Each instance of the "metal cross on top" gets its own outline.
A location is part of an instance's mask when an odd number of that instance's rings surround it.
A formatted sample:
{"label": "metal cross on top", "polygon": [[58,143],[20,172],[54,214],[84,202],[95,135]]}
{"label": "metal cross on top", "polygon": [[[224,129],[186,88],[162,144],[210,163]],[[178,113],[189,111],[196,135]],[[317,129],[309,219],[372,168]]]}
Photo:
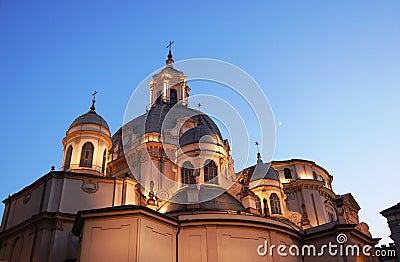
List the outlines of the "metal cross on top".
{"label": "metal cross on top", "polygon": [[92,93],[93,99],[94,101],[95,99],[95,97],[98,92],[95,90],[93,94]]}
{"label": "metal cross on top", "polygon": [[198,107],[199,112],[202,105],[200,102],[197,104]]}
{"label": "metal cross on top", "polygon": [[93,98],[92,101],[92,105],[90,109],[92,110],[90,111],[95,111],[95,104],[96,100],[95,99],[97,93],[99,93],[95,90],[93,94],[92,93]]}
{"label": "metal cross on top", "polygon": [[261,161],[261,155],[259,149],[259,142],[257,141],[256,140],[255,144],[257,148],[257,162],[260,161]]}
{"label": "metal cross on top", "polygon": [[169,49],[170,52],[171,50],[171,48],[174,43],[174,41],[169,41],[169,44],[165,47]]}
{"label": "metal cross on top", "polygon": [[257,141],[256,140],[255,144],[257,148],[258,154],[259,152],[259,142]]}

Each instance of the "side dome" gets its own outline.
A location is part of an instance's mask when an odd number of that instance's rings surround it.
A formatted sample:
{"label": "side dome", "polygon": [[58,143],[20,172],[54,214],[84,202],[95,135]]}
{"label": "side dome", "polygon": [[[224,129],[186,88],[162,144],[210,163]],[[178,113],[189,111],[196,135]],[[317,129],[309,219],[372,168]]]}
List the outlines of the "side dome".
{"label": "side dome", "polygon": [[254,165],[245,169],[240,173],[242,174],[247,173],[250,182],[251,181],[255,181],[263,179],[268,179],[278,181],[280,181],[278,172],[273,168],[271,167],[270,163],[264,163],[261,159],[259,152],[258,154],[258,159],[256,165]]}
{"label": "side dome", "polygon": [[256,165],[250,168],[249,172],[249,176],[251,179],[253,181],[261,179],[269,179],[273,180],[280,181],[277,171],[271,167],[270,166],[269,164],[265,163],[257,163]]}
{"label": "side dome", "polygon": [[179,142],[180,147],[182,147],[186,145],[198,143],[201,141],[203,143],[207,143],[211,144],[220,145],[222,144],[220,139],[218,135],[211,129],[203,125],[199,125],[195,127],[188,130],[180,137]]}
{"label": "side dome", "polygon": [[103,127],[107,128],[109,131],[109,127],[106,121],[99,115],[93,110],[91,110],[86,113],[80,116],[73,121],[69,128],[70,128],[83,124],[96,124]]}
{"label": "side dome", "polygon": [[67,171],[105,176],[107,167],[107,158],[109,150],[111,149],[112,143],[108,124],[102,117],[95,112],[95,106],[94,108],[95,99],[93,98],[91,107],[89,111],[75,119],[68,129],[65,136],[62,141],[64,148],[64,155],[62,167],[63,171]]}

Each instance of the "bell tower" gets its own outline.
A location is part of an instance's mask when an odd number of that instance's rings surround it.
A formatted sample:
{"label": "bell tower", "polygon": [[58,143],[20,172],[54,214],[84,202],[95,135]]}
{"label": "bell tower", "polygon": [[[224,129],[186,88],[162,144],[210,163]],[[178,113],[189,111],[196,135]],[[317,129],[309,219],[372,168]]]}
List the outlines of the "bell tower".
{"label": "bell tower", "polygon": [[173,104],[180,103],[186,107],[190,89],[186,83],[186,76],[180,71],[174,68],[174,62],[172,53],[171,48],[174,42],[170,41],[169,45],[167,47],[169,51],[166,62],[166,66],[158,73],[153,76],[153,80],[149,82],[150,90],[150,107],[153,107],[158,104],[164,103]]}

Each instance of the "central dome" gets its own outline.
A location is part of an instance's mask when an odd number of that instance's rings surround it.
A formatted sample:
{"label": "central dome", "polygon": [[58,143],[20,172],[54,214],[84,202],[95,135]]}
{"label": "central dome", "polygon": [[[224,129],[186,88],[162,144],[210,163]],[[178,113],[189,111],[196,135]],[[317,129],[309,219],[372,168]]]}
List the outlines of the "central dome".
{"label": "central dome", "polygon": [[181,137],[179,141],[180,148],[181,147],[191,144],[199,143],[199,142],[212,144],[221,145],[221,143],[218,134],[216,134],[213,130],[206,126],[202,125],[199,125],[195,127],[186,131]]}
{"label": "central dome", "polygon": [[204,126],[212,130],[214,134],[218,135],[222,140],[222,137],[218,127],[210,117],[198,111],[179,104],[160,103],[151,108],[146,115],[145,126],[145,133],[155,132],[160,134],[162,129],[168,129],[172,128],[177,124],[177,120],[180,119],[194,118],[201,114],[202,120]]}

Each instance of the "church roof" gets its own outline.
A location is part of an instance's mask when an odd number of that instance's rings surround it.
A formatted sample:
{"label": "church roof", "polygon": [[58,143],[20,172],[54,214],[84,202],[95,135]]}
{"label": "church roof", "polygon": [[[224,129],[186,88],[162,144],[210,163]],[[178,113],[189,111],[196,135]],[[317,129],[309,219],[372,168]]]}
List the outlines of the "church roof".
{"label": "church roof", "polygon": [[96,124],[104,127],[108,129],[109,129],[109,127],[106,121],[99,115],[93,110],[91,110],[86,113],[80,116],[74,120],[70,126],[70,128],[71,128],[78,125],[85,124]]}
{"label": "church roof", "polygon": [[382,211],[380,213],[384,216],[392,212],[399,212],[400,208],[400,201],[399,203]]}
{"label": "church roof", "polygon": [[[246,210],[243,206],[237,199],[227,192],[220,188],[209,186],[201,185],[199,191],[198,195],[200,203],[192,204],[184,204],[188,202],[187,191],[189,187],[183,189],[177,193],[160,208],[163,212],[167,214],[179,212],[198,210],[218,211],[225,210],[223,211],[231,210],[245,212]],[[213,196],[216,195],[213,199],[207,200],[211,196]]]}

